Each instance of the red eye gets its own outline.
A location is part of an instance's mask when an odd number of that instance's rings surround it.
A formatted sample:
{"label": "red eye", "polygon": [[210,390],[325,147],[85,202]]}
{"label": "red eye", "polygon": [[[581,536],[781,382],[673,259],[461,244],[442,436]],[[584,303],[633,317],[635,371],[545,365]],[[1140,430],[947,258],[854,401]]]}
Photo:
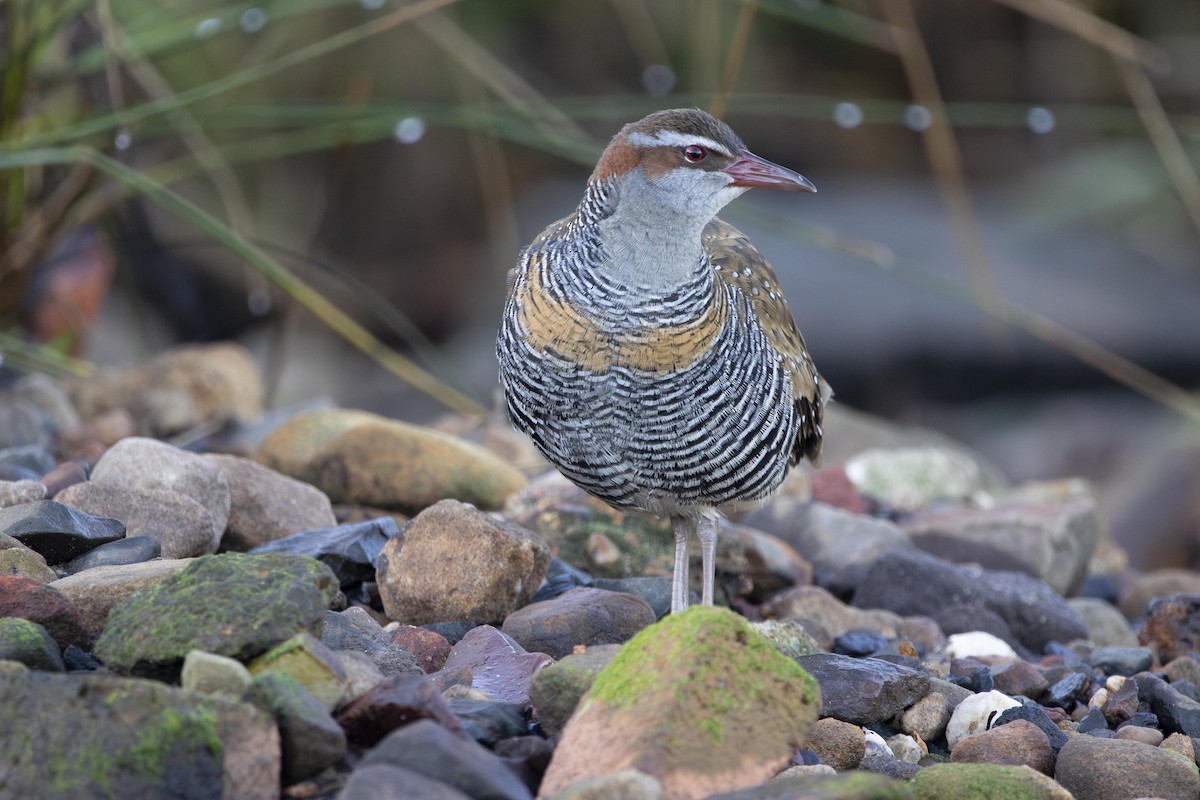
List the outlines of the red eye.
{"label": "red eye", "polygon": [[693,144],[685,148],[684,151],[685,158],[689,161],[694,163],[702,161],[706,158],[707,154],[706,150],[701,146]]}

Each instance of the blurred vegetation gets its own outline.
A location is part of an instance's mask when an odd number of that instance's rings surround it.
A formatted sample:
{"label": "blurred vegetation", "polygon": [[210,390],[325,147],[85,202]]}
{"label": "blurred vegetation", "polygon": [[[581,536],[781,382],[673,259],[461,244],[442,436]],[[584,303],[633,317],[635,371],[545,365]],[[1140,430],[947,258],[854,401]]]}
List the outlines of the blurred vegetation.
{"label": "blurred vegetation", "polygon": [[[1200,132],[1200,5],[1191,0],[979,0],[470,0],[176,0],[5,0],[0,5],[3,69],[0,105],[0,345],[10,365],[84,372],[87,334],[114,280],[187,339],[224,338],[299,305],[401,378],[456,410],[479,411],[482,405],[410,361],[443,373],[435,346],[503,292],[503,274],[522,242],[516,209],[524,192],[565,171],[581,181],[607,137],[623,123],[655,108],[694,104],[724,114],[766,153],[804,154],[801,171],[927,175],[936,183],[963,258],[961,281],[898,268],[904,279],[978,309],[995,322],[997,339],[1019,329],[1184,413],[1200,419],[1194,396],[1054,321],[1001,304],[969,187],[1019,173],[1045,185],[1038,224],[1064,225],[1081,215],[1170,228],[1164,236],[1197,254],[1200,190],[1194,165]],[[786,235],[885,267],[894,261],[889,245],[839,231],[750,211]],[[1056,146],[1030,144],[1052,130]]]}

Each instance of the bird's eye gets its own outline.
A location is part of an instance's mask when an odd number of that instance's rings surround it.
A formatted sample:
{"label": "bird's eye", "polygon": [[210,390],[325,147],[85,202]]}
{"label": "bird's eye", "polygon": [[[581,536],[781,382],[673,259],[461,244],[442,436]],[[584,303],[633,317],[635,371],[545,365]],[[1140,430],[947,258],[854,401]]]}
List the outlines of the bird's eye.
{"label": "bird's eye", "polygon": [[694,163],[699,162],[705,159],[707,155],[707,151],[701,146],[693,144],[685,148],[684,151],[685,158],[690,162]]}

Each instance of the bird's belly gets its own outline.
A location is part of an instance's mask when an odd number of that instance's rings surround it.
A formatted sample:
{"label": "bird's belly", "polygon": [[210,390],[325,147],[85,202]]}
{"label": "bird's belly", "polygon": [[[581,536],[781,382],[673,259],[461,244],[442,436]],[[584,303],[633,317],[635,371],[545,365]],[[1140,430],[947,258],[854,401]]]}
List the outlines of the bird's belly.
{"label": "bird's belly", "polygon": [[539,356],[524,369],[501,369],[513,419],[562,473],[586,490],[615,506],[661,513],[697,513],[708,508],[750,504],[771,496],[785,477],[796,424],[787,377],[777,357],[760,340],[742,341],[739,347],[721,346],[683,370],[667,373],[618,367],[594,371],[567,360]]}

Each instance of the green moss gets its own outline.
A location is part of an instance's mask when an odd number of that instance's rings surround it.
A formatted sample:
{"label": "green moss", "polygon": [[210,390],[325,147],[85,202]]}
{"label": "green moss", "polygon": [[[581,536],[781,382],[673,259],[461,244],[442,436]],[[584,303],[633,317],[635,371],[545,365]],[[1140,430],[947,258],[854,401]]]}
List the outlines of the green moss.
{"label": "green moss", "polygon": [[1070,800],[1070,794],[1053,780],[1026,766],[1011,766],[988,764],[961,764],[953,763],[926,768],[917,774],[911,784],[915,796],[928,800]]}
{"label": "green moss", "polygon": [[224,748],[217,730],[218,720],[215,711],[202,707],[180,711],[169,707],[161,710],[157,719],[150,720],[139,732],[137,738],[127,751],[129,761],[135,772],[150,780],[157,780],[163,777],[174,760],[182,753],[187,753],[199,748],[206,748],[217,760],[223,756]]}

